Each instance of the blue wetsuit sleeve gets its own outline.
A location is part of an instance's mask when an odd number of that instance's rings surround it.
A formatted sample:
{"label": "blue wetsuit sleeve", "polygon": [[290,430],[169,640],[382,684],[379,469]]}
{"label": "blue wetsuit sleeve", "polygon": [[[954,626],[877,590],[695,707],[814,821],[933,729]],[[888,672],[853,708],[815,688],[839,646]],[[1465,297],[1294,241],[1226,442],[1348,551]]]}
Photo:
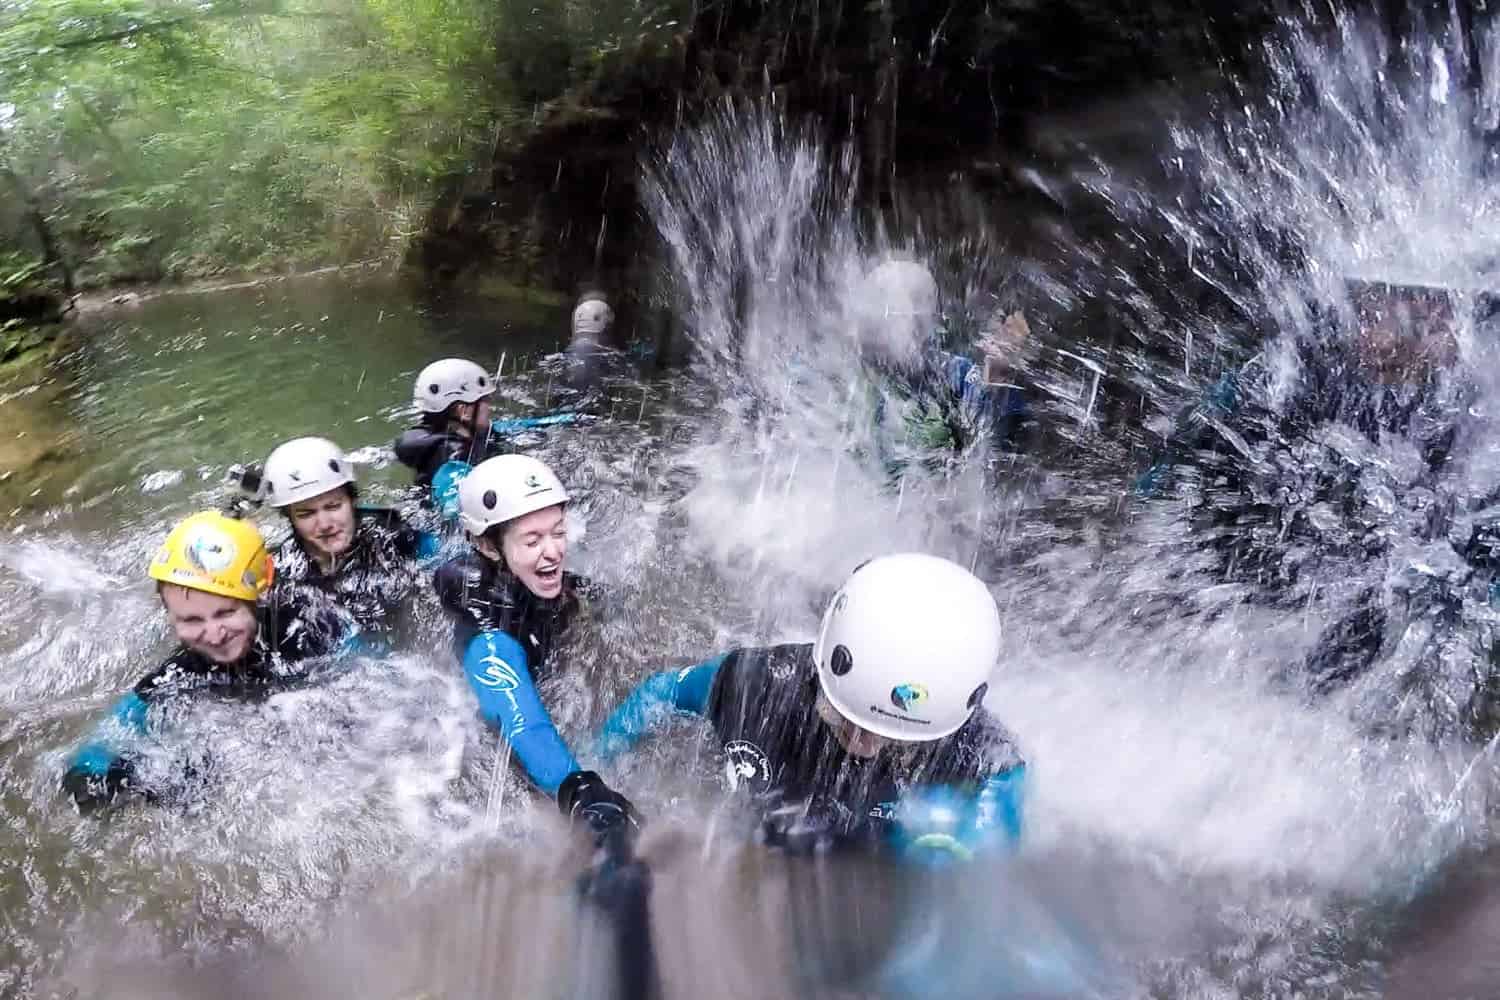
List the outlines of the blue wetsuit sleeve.
{"label": "blue wetsuit sleeve", "polygon": [[1021,764],[990,776],[976,788],[957,788],[946,786],[926,786],[913,790],[900,802],[897,825],[893,833],[894,844],[903,860],[919,864],[934,865],[969,859],[979,853],[1018,846],[1022,830],[1026,765]]}
{"label": "blue wetsuit sleeve", "polygon": [[441,536],[435,533],[422,531],[417,533],[416,559],[418,567],[423,570],[434,569],[443,557],[443,540]]}
{"label": "blue wetsuit sleeve", "polygon": [[133,774],[131,760],[126,754],[124,745],[131,736],[145,733],[148,725],[147,703],[134,691],[118,700],[106,718],[99,723],[91,737],[72,754],[61,782],[62,789],[73,798],[80,810],[87,811],[108,803],[132,782]]}
{"label": "blue wetsuit sleeve", "polygon": [[458,498],[459,486],[472,468],[468,463],[457,460],[450,460],[437,469],[432,478],[431,497],[434,506],[446,521],[456,520],[458,514]]}
{"label": "blue wetsuit sleeve", "polygon": [[120,747],[121,737],[145,734],[147,726],[147,704],[136,692],[130,692],[117,701],[106,718],[98,725],[90,739],[78,748],[70,759],[69,770],[102,777],[121,759]]}
{"label": "blue wetsuit sleeve", "polygon": [[503,436],[529,430],[575,423],[583,419],[583,415],[573,411],[564,411],[545,415],[538,417],[527,417],[500,419],[492,421],[491,427],[494,434]]}
{"label": "blue wetsuit sleeve", "polygon": [[719,668],[728,654],[724,654],[711,660],[681,669],[656,673],[638,686],[616,709],[605,722],[596,741],[596,754],[606,762],[631,748],[673,714],[706,715],[711,689]]}
{"label": "blue wetsuit sleeve", "polygon": [[478,698],[481,716],[500,733],[532,782],[547,795],[554,796],[563,779],[581,768],[561,737],[541,701],[530,673],[527,655],[518,640],[504,632],[491,630],[478,633],[468,643],[462,658],[462,668],[470,686]]}

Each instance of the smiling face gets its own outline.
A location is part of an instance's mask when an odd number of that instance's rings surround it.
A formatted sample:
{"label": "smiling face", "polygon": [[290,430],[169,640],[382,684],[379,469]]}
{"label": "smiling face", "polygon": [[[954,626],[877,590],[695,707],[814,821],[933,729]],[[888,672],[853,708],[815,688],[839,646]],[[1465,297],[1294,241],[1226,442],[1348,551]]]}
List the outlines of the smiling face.
{"label": "smiling face", "polygon": [[249,651],[258,629],[253,603],[170,584],[160,586],[161,599],[169,621],[179,641],[188,648],[218,664],[229,665],[243,658]]}
{"label": "smiling face", "polygon": [[346,487],[341,486],[307,500],[289,506],[286,512],[296,535],[320,563],[328,564],[347,551],[353,543],[355,528],[355,513],[352,496]]}
{"label": "smiling face", "polygon": [[502,536],[501,554],[507,567],[534,595],[546,599],[558,597],[563,589],[562,567],[568,544],[563,505],[554,505],[519,517],[507,525]]}

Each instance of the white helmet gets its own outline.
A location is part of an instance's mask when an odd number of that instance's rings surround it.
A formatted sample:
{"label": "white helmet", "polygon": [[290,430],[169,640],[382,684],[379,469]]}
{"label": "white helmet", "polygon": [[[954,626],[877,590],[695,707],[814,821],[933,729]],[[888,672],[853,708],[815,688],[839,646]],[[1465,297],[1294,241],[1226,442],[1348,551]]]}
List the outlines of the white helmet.
{"label": "white helmet", "polygon": [[1000,651],[1000,618],[994,599],[980,579],[951,561],[926,554],[907,553],[878,557],[856,569],[830,604],[813,651],[822,693],[841,715],[869,732],[900,741],[927,741],[942,738],[962,727],[983,699]]}
{"label": "white helmet", "polygon": [[935,316],[938,310],[938,290],[936,282],[928,268],[916,261],[904,259],[888,259],[872,270],[866,277],[863,292],[864,305],[883,315],[929,317]]}
{"label": "white helmet", "polygon": [[857,290],[854,309],[862,342],[888,360],[903,363],[912,361],[922,345],[931,334],[938,315],[938,291],[936,281],[926,267],[912,260],[888,259],[868,273]]}
{"label": "white helmet", "polygon": [[262,487],[267,502],[273,507],[281,508],[306,500],[355,481],[353,467],[338,446],[327,439],[316,437],[303,437],[286,442],[277,447],[266,460],[262,473]]}
{"label": "white helmet", "polygon": [[459,487],[460,519],[466,530],[478,536],[491,527],[543,508],[567,502],[568,496],[561,482],[547,465],[531,456],[508,454],[488,459],[475,466],[462,481]]}
{"label": "white helmet", "polygon": [[414,403],[424,413],[441,413],[455,402],[473,402],[493,394],[495,390],[495,380],[479,365],[466,359],[446,358],[429,364],[416,377],[414,392]]}
{"label": "white helmet", "polygon": [[592,294],[585,296],[577,305],[572,316],[572,336],[589,335],[598,336],[608,331],[614,320],[613,310],[602,295]]}

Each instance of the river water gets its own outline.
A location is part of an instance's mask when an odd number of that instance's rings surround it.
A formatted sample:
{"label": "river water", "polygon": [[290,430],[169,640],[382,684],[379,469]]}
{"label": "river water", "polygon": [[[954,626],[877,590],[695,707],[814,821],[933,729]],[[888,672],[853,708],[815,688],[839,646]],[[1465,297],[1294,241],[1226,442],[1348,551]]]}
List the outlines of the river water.
{"label": "river water", "polygon": [[[368,498],[405,503],[387,446],[404,425],[411,377],[427,361],[450,353],[503,364],[502,414],[580,402],[600,418],[533,443],[575,492],[576,564],[611,595],[580,627],[548,692],[565,733],[580,734],[644,673],[741,643],[809,638],[826,595],[857,562],[883,551],[920,547],[970,564],[992,583],[1005,619],[1005,653],[989,698],[1032,761],[1026,849],[1017,858],[918,883],[877,869],[768,857],[719,832],[715,799],[681,777],[713,769],[702,742],[681,731],[620,768],[617,778],[653,819],[643,849],[656,871],[653,923],[669,996],[801,996],[796,964],[856,967],[941,949],[946,996],[1268,997],[1494,996],[1500,975],[1475,956],[1494,945],[1493,770],[1485,734],[1458,725],[1442,697],[1480,668],[1450,648],[1433,661],[1395,642],[1357,685],[1318,699],[1285,679],[1354,592],[1437,562],[1440,543],[1416,527],[1408,441],[1318,438],[1335,473],[1386,499],[1348,514],[1388,542],[1377,558],[1323,562],[1275,601],[1212,574],[1181,507],[1132,500],[1129,487],[1169,414],[1239,360],[1306,331],[1309,304],[1337,299],[1340,276],[1364,265],[1428,272],[1436,259],[1461,286],[1494,199],[1463,107],[1440,87],[1441,44],[1400,87],[1385,77],[1383,40],[1351,20],[1332,38],[1291,33],[1271,47],[1269,92],[1166,127],[1149,181],[1089,153],[1044,185],[1115,231],[1055,229],[1044,250],[978,212],[960,191],[933,203],[943,226],[871,227],[855,208],[854,164],[765,109],[728,109],[675,138],[646,169],[646,210],[662,239],[658,298],[697,347],[693,365],[669,372],[623,358],[582,392],[562,359],[565,311],[481,303],[423,304],[383,276],[333,276],[205,295],[169,295],[83,325],[73,353],[0,383],[6,433],[0,572],[0,994],[217,997],[609,995],[607,971],[568,890],[581,862],[548,807],[532,800],[474,716],[430,596],[419,598],[411,648],[261,706],[209,708],[164,753],[194,775],[172,804],[82,819],[54,791],[66,756],[92,718],[169,648],[143,565],[174,519],[220,499],[223,470],[302,433],[329,435],[355,454]],[[1025,309],[1036,333],[1015,373],[1031,390],[1043,438],[1025,457],[976,452],[954,466],[892,476],[875,461],[850,388],[864,267],[891,246],[937,262],[960,341],[997,312]],[[1430,491],[1462,499],[1492,486],[1491,344],[1478,324],[1461,330],[1463,369],[1478,388],[1465,455]],[[1466,603],[1456,633],[1488,627],[1482,603]]]}

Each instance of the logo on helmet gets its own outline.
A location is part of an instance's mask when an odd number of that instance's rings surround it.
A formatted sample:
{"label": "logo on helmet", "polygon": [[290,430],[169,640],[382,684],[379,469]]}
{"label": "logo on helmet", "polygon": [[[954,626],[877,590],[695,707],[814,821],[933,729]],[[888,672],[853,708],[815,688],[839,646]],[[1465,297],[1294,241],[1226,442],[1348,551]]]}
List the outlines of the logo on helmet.
{"label": "logo on helmet", "polygon": [[206,530],[191,539],[184,545],[183,552],[186,559],[197,569],[207,574],[216,574],[227,568],[235,560],[236,550],[234,545],[227,537],[216,531]]}
{"label": "logo on helmet", "polygon": [[891,696],[891,703],[904,711],[909,711],[928,700],[929,694],[925,686],[918,684],[901,684],[892,689]]}

